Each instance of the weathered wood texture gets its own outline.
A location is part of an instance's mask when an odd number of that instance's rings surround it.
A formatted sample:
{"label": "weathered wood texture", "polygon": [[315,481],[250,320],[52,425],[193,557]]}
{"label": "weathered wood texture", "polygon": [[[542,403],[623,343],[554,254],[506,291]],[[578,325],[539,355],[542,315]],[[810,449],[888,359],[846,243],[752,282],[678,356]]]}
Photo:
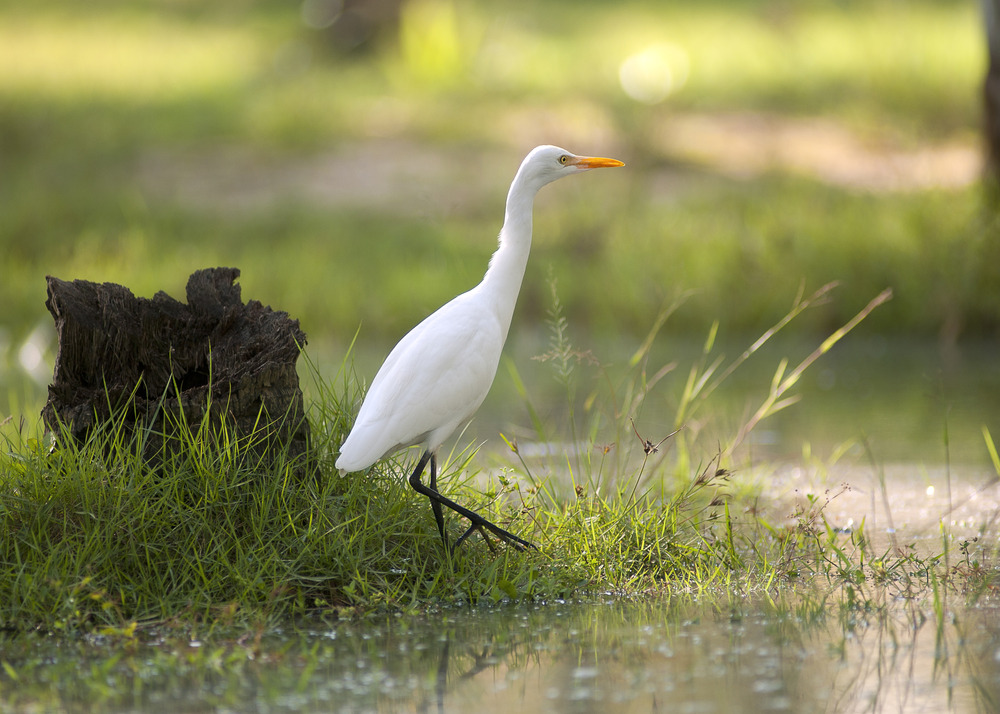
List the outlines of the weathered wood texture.
{"label": "weathered wood texture", "polygon": [[280,449],[297,458],[306,454],[309,435],[295,364],[306,338],[297,321],[256,301],[242,302],[238,268],[217,268],[197,271],[188,278],[186,305],[159,291],[152,299],[137,298],[123,285],[76,280],[69,282],[49,276],[47,307],[55,319],[58,347],[53,379],[42,415],[46,428],[57,434],[65,427],[74,439],[84,440],[94,427],[114,414],[128,430],[141,429],[147,458],[159,458],[181,418],[196,430],[207,414],[213,431],[225,426],[228,435],[253,444],[252,453],[262,455]]}

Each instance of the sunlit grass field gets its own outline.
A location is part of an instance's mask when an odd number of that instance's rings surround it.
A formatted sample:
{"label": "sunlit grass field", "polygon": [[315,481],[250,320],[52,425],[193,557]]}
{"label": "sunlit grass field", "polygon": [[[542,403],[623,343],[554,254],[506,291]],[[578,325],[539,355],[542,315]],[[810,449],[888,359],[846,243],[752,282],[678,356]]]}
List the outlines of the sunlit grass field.
{"label": "sunlit grass field", "polygon": [[[748,112],[834,119],[877,146],[918,148],[948,140],[975,141],[984,55],[974,3],[723,4],[658,7],[655,3],[508,5],[421,0],[404,4],[399,23],[364,52],[341,55],[303,21],[298,4],[230,2],[204,9],[188,3],[107,3],[82,11],[74,3],[8,4],[0,11],[0,144],[6,175],[0,190],[0,239],[8,269],[0,291],[4,326],[19,340],[44,317],[43,275],[121,281],[141,293],[180,287],[194,267],[236,263],[248,293],[302,317],[309,335],[350,335],[363,321],[367,335],[392,335],[479,277],[499,226],[504,187],[528,147],[548,140],[588,153],[613,153],[628,161],[630,174],[574,187],[544,200],[520,320],[539,320],[544,271],[551,265],[578,322],[644,331],[650,306],[692,287],[705,294],[690,322],[703,326],[710,315],[741,326],[784,309],[799,281],[815,287],[830,279],[844,280],[866,293],[895,286],[899,297],[885,323],[933,334],[951,311],[992,326],[997,305],[969,296],[984,245],[975,188],[876,196],[798,176],[764,175],[752,180],[699,181],[685,172],[674,190],[655,188],[654,176],[678,164],[657,139],[675,116],[696,112]],[[455,184],[425,186],[427,209],[397,210],[393,184],[372,182],[367,207],[319,200],[282,185],[285,169],[301,161],[372,142],[397,148],[354,166],[357,177],[409,160],[408,151],[440,157],[448,168],[429,175],[489,176],[475,191],[457,191]],[[196,207],[162,185],[151,157],[187,157],[180,185],[239,160],[227,194],[215,200],[209,188]],[[276,188],[277,201],[226,201],[257,173]],[[593,291],[598,275],[621,289]],[[735,305],[726,292],[750,297]]]}

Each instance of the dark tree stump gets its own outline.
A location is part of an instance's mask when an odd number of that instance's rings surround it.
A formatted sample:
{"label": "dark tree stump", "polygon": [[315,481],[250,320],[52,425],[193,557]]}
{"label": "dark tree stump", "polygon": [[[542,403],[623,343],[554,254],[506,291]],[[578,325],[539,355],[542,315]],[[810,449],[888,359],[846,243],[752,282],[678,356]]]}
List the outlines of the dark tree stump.
{"label": "dark tree stump", "polygon": [[186,305],[159,291],[152,299],[137,298],[125,287],[110,283],[99,284],[80,280],[69,282],[47,276],[48,298],[45,304],[55,319],[58,347],[53,379],[42,415],[46,428],[59,436],[64,428],[75,440],[84,441],[95,427],[113,417],[129,430],[143,429],[144,457],[159,460],[179,424],[185,423],[196,431],[207,416],[213,430],[224,427],[259,456],[282,450],[294,459],[306,454],[309,435],[295,364],[306,338],[297,321],[256,301],[242,303],[237,268],[217,268],[197,271],[188,278]]}

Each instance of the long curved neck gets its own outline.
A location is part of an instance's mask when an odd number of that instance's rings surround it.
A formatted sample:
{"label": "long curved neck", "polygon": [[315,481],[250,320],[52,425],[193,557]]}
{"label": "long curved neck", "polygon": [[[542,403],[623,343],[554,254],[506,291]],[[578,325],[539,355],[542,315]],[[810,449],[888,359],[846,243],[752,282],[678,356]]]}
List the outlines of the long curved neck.
{"label": "long curved neck", "polygon": [[516,179],[508,192],[504,223],[499,235],[499,247],[491,258],[489,266],[479,289],[490,293],[492,304],[503,327],[505,339],[509,328],[529,255],[532,235],[532,215],[533,203],[538,187]]}

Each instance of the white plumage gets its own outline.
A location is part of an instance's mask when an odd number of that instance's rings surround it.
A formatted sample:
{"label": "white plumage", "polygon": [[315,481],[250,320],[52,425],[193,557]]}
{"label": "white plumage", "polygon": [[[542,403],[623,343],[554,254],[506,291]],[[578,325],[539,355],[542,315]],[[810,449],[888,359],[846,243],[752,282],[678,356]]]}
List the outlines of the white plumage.
{"label": "white plumage", "polygon": [[[613,159],[577,156],[561,148],[549,145],[536,147],[525,157],[510,187],[498,248],[481,283],[453,299],[418,324],[394,347],[374,378],[351,431],[343,445],[335,466],[344,471],[361,471],[400,448],[421,443],[425,453],[410,478],[411,486],[430,498],[442,538],[444,533],[441,505],[446,505],[473,521],[456,546],[475,530],[485,528],[519,548],[531,545],[436,492],[436,450],[460,426],[469,420],[485,399],[495,376],[530,251],[533,201],[539,189],[554,180],[592,168],[620,166],[624,163]],[[420,475],[429,460],[431,464],[430,488],[420,483]]]}

